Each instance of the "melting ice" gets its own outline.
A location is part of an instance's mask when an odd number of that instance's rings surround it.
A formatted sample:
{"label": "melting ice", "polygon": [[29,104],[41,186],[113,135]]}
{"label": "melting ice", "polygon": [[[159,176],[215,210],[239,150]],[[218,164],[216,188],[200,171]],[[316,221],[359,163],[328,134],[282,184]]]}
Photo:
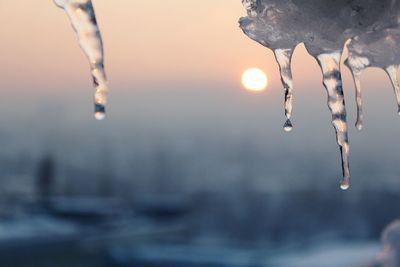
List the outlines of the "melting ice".
{"label": "melting ice", "polygon": [[248,16],[240,19],[240,26],[246,35],[273,51],[280,69],[281,77],[285,95],[285,111],[286,121],[284,125],[284,131],[291,131],[293,126],[291,120],[292,114],[293,86],[291,68],[291,57],[296,46],[303,42],[307,50],[317,61],[323,74],[323,83],[328,95],[328,106],[332,114],[332,123],[336,132],[337,140],[341,152],[343,175],[340,187],[345,190],[349,188],[349,149],[346,112],[340,67],[343,49],[346,43],[349,55],[344,64],[350,69],[353,75],[356,90],[357,116],[356,128],[361,130],[363,126],[361,74],[366,67],[379,67],[385,70],[391,80],[395,93],[399,115],[400,113],[400,88],[397,77],[397,70],[400,63],[400,0],[334,0],[241,0],[247,11]]}
{"label": "melting ice", "polygon": [[93,7],[91,0],[54,0],[55,4],[61,8],[64,9],[68,16],[74,29],[78,35],[79,43],[89,61],[95,90],[94,98],[95,110],[95,118],[101,120],[105,118],[105,107],[107,100],[107,95],[108,89],[107,84],[107,80],[104,68],[103,43],[97,23]]}

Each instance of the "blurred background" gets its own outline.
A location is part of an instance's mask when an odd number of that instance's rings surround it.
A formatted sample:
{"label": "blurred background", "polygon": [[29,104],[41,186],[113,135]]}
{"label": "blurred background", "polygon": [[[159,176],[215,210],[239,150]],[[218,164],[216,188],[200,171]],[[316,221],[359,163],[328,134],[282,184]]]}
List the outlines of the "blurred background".
{"label": "blurred background", "polygon": [[[352,186],[348,192],[341,192],[338,185],[341,175],[340,159],[320,71],[314,59],[307,55],[303,46],[297,48],[293,61],[295,87],[294,130],[289,134],[284,133],[283,91],[273,53],[245,37],[236,21],[246,14],[239,0],[200,1],[192,0],[117,1],[93,0],[105,46],[106,66],[111,91],[107,119],[99,123],[93,119],[92,88],[89,67],[66,15],[50,1],[26,1],[0,0],[0,7],[0,138],[0,266],[130,266],[229,267],[234,266],[297,267],[360,266],[373,260],[380,248],[379,239],[383,227],[400,215],[400,185],[397,138],[400,134],[400,127],[396,104],[390,83],[383,71],[371,68],[363,74],[366,125],[362,132],[355,131],[354,87],[349,70],[342,68],[350,128]],[[240,80],[243,71],[251,67],[262,68],[270,78],[267,90],[257,93],[244,90]]]}

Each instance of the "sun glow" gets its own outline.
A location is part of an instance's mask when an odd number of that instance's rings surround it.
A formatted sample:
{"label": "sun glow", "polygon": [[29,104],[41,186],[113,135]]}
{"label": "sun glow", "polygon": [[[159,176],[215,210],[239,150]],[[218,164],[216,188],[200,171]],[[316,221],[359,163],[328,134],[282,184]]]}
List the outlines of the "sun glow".
{"label": "sun glow", "polygon": [[250,68],[246,70],[245,70],[241,78],[243,86],[248,90],[251,91],[262,91],[266,89],[268,85],[268,79],[266,74],[261,69],[255,68]]}

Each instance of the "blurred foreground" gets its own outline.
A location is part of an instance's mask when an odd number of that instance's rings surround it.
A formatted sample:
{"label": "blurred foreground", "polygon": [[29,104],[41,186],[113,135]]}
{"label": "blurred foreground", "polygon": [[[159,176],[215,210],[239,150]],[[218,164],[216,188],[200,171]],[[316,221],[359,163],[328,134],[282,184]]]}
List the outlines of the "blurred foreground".
{"label": "blurred foreground", "polygon": [[[36,158],[23,157],[7,166],[15,178],[4,181],[0,213],[0,266],[136,266],[219,267],[230,266],[299,267],[370,266],[379,250],[379,240],[382,229],[400,214],[400,206],[394,204],[400,202],[400,194],[395,190],[372,188],[368,186],[359,186],[348,194],[339,190],[334,180],[330,183],[315,183],[313,188],[303,185],[311,182],[310,178],[299,176],[290,171],[265,179],[262,173],[274,174],[274,164],[280,160],[271,158],[266,166],[261,160],[269,153],[259,154],[263,149],[248,145],[240,147],[231,146],[222,152],[215,151],[208,147],[195,147],[198,153],[208,153],[213,158],[210,162],[220,166],[194,170],[197,164],[205,163],[177,155],[182,146],[174,144],[174,149],[149,150],[132,165],[134,176],[142,175],[139,179],[120,180],[112,167],[112,160],[103,160],[114,153],[99,154],[93,158],[103,163],[98,165],[100,172],[87,165],[81,168],[86,172],[86,178],[72,167],[65,169],[65,161],[59,162],[58,157],[50,153],[39,154]],[[204,175],[204,185],[196,187],[189,175]],[[219,186],[207,187],[206,178],[219,177]],[[287,187],[279,187],[279,180],[289,183]],[[374,175],[366,173],[365,180],[370,181]],[[322,167],[325,161],[321,160],[315,178]],[[307,164],[299,162],[296,170]],[[208,156],[201,156],[201,160],[210,160]],[[80,151],[84,156],[89,151]],[[226,172],[229,165],[231,170]]]}

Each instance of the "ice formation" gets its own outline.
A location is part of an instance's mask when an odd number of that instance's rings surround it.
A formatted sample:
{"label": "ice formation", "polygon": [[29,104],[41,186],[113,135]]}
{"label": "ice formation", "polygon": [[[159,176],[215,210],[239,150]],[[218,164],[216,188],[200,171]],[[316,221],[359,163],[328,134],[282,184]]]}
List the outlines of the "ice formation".
{"label": "ice formation", "polygon": [[68,16],[74,29],[78,35],[79,43],[89,61],[95,90],[94,98],[95,110],[95,118],[101,120],[105,118],[105,107],[107,100],[107,95],[108,89],[107,84],[107,80],[104,68],[103,43],[97,23],[93,7],[91,0],[54,0],[55,4],[61,8],[64,9]]}
{"label": "ice formation", "polygon": [[291,57],[296,46],[303,42],[307,50],[317,61],[321,68],[323,75],[323,83],[328,95],[328,106],[332,113],[332,123],[335,129],[338,143],[341,151],[343,178],[341,182],[341,189],[348,189],[350,176],[349,167],[349,148],[346,117],[346,111],[341,76],[340,65],[343,49],[346,44],[349,55],[344,64],[350,69],[353,75],[356,89],[357,115],[356,128],[361,130],[363,121],[360,76],[363,70],[368,67],[379,67],[385,70],[392,82],[398,103],[398,111],[400,115],[400,89],[397,78],[397,70],[400,63],[400,0],[256,0],[241,0],[249,16],[239,19],[240,26],[246,35],[273,51],[280,69],[282,82],[285,94],[285,109],[286,121],[284,125],[285,131],[290,131],[292,127],[291,119],[292,115],[293,87],[291,68]]}

